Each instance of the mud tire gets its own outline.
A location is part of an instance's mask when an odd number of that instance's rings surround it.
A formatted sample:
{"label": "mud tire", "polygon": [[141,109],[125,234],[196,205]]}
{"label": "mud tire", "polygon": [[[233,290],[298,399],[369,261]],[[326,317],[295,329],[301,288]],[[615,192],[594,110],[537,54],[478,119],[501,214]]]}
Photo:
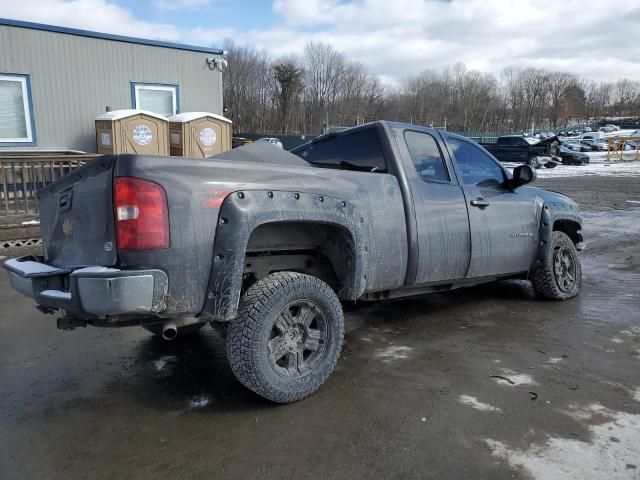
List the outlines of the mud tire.
{"label": "mud tire", "polygon": [[[241,299],[237,318],[232,321],[228,329],[226,341],[228,359],[233,373],[244,386],[266,399],[278,403],[288,403],[301,400],[315,392],[326,380],[334,369],[340,355],[344,333],[343,313],[339,299],[327,283],[313,276],[291,272],[277,272],[269,275],[259,280],[248,289]],[[309,359],[316,355],[306,371],[297,365],[305,365],[304,352],[290,361],[291,352],[278,359],[273,347],[274,341],[285,338],[285,334],[279,332],[297,326],[304,331],[302,313],[295,314],[297,305],[302,305],[313,319],[307,332],[318,332],[320,321],[323,325],[322,352],[307,353]],[[291,343],[287,347],[305,349],[310,336],[302,331],[298,348]],[[281,368],[277,363],[283,360],[294,363]],[[286,341],[295,342],[289,336]],[[280,323],[284,317],[285,324]],[[319,345],[313,345],[319,350]]]}
{"label": "mud tire", "polygon": [[[573,242],[564,232],[558,231],[553,231],[549,254],[543,265],[537,268],[532,272],[531,279],[534,290],[540,298],[555,300],[565,300],[575,297],[580,293],[582,282],[582,274],[580,260],[577,251]],[[557,275],[557,264],[560,254],[570,258],[572,266],[567,270],[571,270],[573,281],[567,283],[567,279],[563,280],[562,275]],[[560,270],[564,269],[563,264],[564,260],[560,260]]]}

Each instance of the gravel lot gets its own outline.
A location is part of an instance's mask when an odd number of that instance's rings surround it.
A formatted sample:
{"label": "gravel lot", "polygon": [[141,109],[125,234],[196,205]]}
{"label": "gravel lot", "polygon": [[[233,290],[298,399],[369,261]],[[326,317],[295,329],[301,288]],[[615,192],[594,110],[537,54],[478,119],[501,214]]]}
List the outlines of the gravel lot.
{"label": "gravel lot", "polygon": [[581,297],[560,304],[536,300],[526,282],[505,282],[464,290],[368,306],[348,313],[346,343],[338,369],[319,392],[303,402],[286,406],[271,405],[243,389],[227,368],[222,341],[211,328],[191,341],[161,343],[139,328],[109,330],[90,328],[66,332],[56,331],[54,317],[40,314],[29,300],[10,290],[5,274],[0,274],[0,479],[116,479],[309,478],[318,479],[509,478],[640,479],[640,179],[620,175],[540,179],[537,185],[571,195],[585,212],[587,247],[583,253],[584,285]]}

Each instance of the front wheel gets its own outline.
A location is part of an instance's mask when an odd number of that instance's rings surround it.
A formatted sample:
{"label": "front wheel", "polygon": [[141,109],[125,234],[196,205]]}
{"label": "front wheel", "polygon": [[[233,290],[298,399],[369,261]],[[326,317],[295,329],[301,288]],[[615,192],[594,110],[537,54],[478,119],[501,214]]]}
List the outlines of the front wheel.
{"label": "front wheel", "polygon": [[231,369],[242,384],[259,395],[274,402],[287,403],[303,399],[318,389],[333,371],[340,354],[344,333],[343,312],[338,298],[329,285],[316,277],[292,272],[279,272],[264,277],[249,288],[241,300],[237,318],[232,321],[227,334],[227,351]]}
{"label": "front wheel", "polygon": [[564,232],[554,231],[552,235],[551,250],[544,263],[533,271],[531,276],[532,284],[537,295],[543,298],[557,300],[565,300],[577,296],[580,292],[582,281],[582,275],[581,266],[577,251],[573,242]]}

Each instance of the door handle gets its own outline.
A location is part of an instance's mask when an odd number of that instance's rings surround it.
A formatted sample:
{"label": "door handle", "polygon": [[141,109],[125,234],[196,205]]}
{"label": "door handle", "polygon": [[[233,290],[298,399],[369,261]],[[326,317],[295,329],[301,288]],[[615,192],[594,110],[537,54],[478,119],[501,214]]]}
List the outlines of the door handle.
{"label": "door handle", "polygon": [[59,201],[59,210],[60,212],[64,212],[70,209],[71,207],[72,196],[72,192],[70,190],[69,192],[63,193],[60,198]]}
{"label": "door handle", "polygon": [[487,201],[480,197],[477,198],[477,199],[469,201],[472,206],[477,207],[481,209],[483,209],[489,206],[490,205]]}

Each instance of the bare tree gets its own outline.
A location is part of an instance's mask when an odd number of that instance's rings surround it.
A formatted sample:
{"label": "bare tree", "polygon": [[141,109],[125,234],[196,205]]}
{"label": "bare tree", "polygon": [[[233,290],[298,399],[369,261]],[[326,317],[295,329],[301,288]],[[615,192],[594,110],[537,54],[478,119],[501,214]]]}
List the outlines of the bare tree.
{"label": "bare tree", "polygon": [[325,43],[308,43],[301,58],[291,57],[272,62],[265,53],[250,46],[237,46],[227,41],[229,69],[224,74],[225,103],[237,132],[274,133],[320,133],[324,125],[349,126],[378,119],[396,120],[439,127],[444,125],[453,130],[486,130],[521,131],[533,128],[560,127],[578,119],[598,119],[608,115],[629,116],[640,115],[640,82],[622,79],[615,83],[582,80],[572,73],[532,68],[506,67],[498,78],[492,74],[469,70],[461,62],[441,71],[428,70],[406,79],[396,88],[383,88],[378,77],[372,74],[360,63],[349,61],[344,54]]}
{"label": "bare tree", "polygon": [[317,131],[322,125],[328,122],[331,104],[337,99],[340,79],[346,68],[346,60],[344,55],[334,49],[329,44],[311,42],[306,45],[304,54],[305,80],[309,112],[308,119],[308,126]]}
{"label": "bare tree", "polygon": [[550,105],[548,114],[551,125],[556,128],[562,120],[566,120],[573,112],[570,107],[574,105],[570,101],[569,93],[573,93],[575,98],[578,81],[575,75],[567,72],[550,72],[547,76],[548,89]]}

